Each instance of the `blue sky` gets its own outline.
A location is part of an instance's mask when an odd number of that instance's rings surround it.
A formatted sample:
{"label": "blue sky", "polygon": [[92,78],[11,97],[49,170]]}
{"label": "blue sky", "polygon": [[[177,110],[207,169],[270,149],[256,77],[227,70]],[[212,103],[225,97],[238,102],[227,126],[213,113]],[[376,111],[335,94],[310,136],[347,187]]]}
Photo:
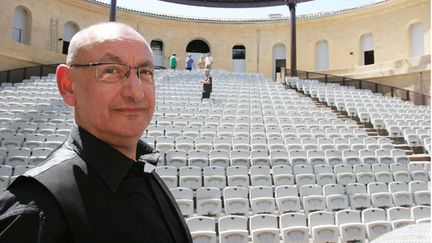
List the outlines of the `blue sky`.
{"label": "blue sky", "polygon": [[[142,1],[136,0],[117,0],[117,6],[142,11],[156,13],[162,13],[171,15],[182,16],[204,17],[217,18],[259,18],[266,17],[270,14],[281,14],[285,16],[289,16],[289,10],[287,6],[240,9],[227,9],[187,6],[159,1],[160,0],[146,0]],[[376,2],[380,2],[384,0],[314,0],[314,1],[298,4],[296,9],[297,11],[297,15],[346,9]],[[106,3],[110,3],[110,0],[97,0]]]}

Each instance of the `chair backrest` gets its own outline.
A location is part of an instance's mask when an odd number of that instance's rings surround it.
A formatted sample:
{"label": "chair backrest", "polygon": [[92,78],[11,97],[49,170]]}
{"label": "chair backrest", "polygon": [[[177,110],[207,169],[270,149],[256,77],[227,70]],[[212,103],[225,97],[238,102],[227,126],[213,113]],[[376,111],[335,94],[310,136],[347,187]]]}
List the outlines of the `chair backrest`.
{"label": "chair backrest", "polygon": [[336,174],[343,173],[352,173],[353,171],[352,172],[352,167],[351,165],[339,164],[334,166],[334,171]]}
{"label": "chair backrest", "polygon": [[274,165],[272,168],[272,172],[273,176],[278,175],[288,174],[292,174],[292,170],[291,166],[287,165]]}
{"label": "chair backrest", "polygon": [[353,170],[357,175],[357,173],[366,172],[372,172],[371,167],[369,164],[356,164],[353,166]]}
{"label": "chair backrest", "polygon": [[273,215],[265,214],[257,214],[259,215],[254,215],[250,217],[250,231],[253,231],[258,229],[273,228],[278,228],[277,224],[278,224],[277,220],[277,216]]}
{"label": "chair backrest", "polygon": [[309,226],[311,229],[315,226],[324,225],[335,225],[335,217],[333,213],[329,212],[322,211],[319,211],[315,212],[309,213],[308,218]]}
{"label": "chair backrest", "polygon": [[227,168],[227,176],[240,175],[246,175],[247,177],[248,173],[248,168],[244,166],[231,166]]}
{"label": "chair backrest", "polygon": [[248,194],[249,192],[247,188],[243,187],[225,187],[223,190],[223,195],[224,199],[237,198],[243,198],[247,199],[248,198]]}
{"label": "chair backrest", "polygon": [[203,175],[204,177],[209,176],[225,176],[225,169],[223,167],[217,166],[211,166],[207,167],[204,167],[203,170]]}
{"label": "chair backrest", "polygon": [[413,193],[417,191],[427,191],[428,189],[428,187],[427,182],[421,181],[413,181],[409,182],[409,191]]}
{"label": "chair backrest", "polygon": [[409,190],[408,184],[404,182],[396,181],[394,182],[390,182],[388,185],[388,189],[390,193],[401,192],[408,192]]}
{"label": "chair backrest", "polygon": [[295,165],[293,169],[293,173],[296,175],[301,174],[313,174],[313,170],[311,165]]}
{"label": "chair backrest", "polygon": [[277,186],[275,189],[275,197],[278,198],[288,196],[294,196],[298,197],[299,195],[298,190],[296,185],[284,185],[282,186]]}
{"label": "chair backrest", "polygon": [[184,199],[193,200],[193,190],[189,188],[183,187],[177,187],[175,188],[171,188],[170,191],[174,198],[177,199]]}
{"label": "chair backrest", "polygon": [[234,230],[247,230],[248,224],[247,226],[248,220],[248,218],[244,216],[232,215],[227,215],[229,216],[224,216],[219,218],[218,223],[219,232],[229,231]]}
{"label": "chair backrest", "polygon": [[387,164],[373,164],[372,167],[372,172],[376,173],[377,172],[387,172],[391,171],[389,169],[389,165]]}
{"label": "chair backrest", "polygon": [[214,218],[202,216],[195,216],[197,217],[193,217],[186,219],[186,222],[191,232],[204,231],[210,232],[214,232],[215,230],[215,224],[216,222]]}
{"label": "chair backrest", "polygon": [[336,223],[336,225],[341,226],[339,225],[350,223],[361,223],[361,220],[360,211],[356,210],[346,209],[345,210],[341,210],[335,213]]}
{"label": "chair backrest", "polygon": [[392,221],[400,219],[410,219],[411,217],[411,213],[409,208],[399,207],[392,207],[387,209],[387,219],[390,221]]}
{"label": "chair backrest", "polygon": [[383,182],[372,182],[368,184],[367,187],[369,194],[371,194],[379,192],[388,192],[388,190],[387,185]]}
{"label": "chair backrest", "polygon": [[286,213],[281,215],[279,220],[280,224],[280,229],[283,229],[287,227],[306,226],[306,216],[302,213],[297,213]]}
{"label": "chair backrest", "polygon": [[311,185],[305,185],[301,186],[299,192],[300,190],[300,197],[302,197],[312,195],[323,195],[322,193],[322,189],[320,185],[313,185],[309,184]]}
{"label": "chair backrest", "polygon": [[395,172],[404,172],[408,171],[408,168],[406,164],[396,163],[390,165],[390,171],[394,173]]}
{"label": "chair backrest", "polygon": [[424,218],[430,218],[431,212],[431,207],[429,206],[422,205],[418,205],[411,208],[411,218],[415,220],[416,220]]}
{"label": "chair backrest", "polygon": [[192,166],[184,166],[179,169],[179,176],[201,176],[201,169],[200,167]]}
{"label": "chair backrest", "polygon": [[367,223],[378,221],[387,221],[386,213],[384,209],[376,208],[369,208],[362,211],[362,222],[366,224]]}
{"label": "chair backrest", "polygon": [[366,186],[364,184],[358,183],[350,183],[346,185],[346,194],[349,195],[357,193],[361,193],[363,194],[367,193]]}
{"label": "chair backrest", "polygon": [[172,166],[159,166],[155,168],[156,172],[159,176],[177,176],[177,168]]}
{"label": "chair backrest", "polygon": [[343,186],[339,184],[328,184],[323,186],[323,192],[324,196],[333,195],[345,195],[345,190]]}
{"label": "chair backrest", "polygon": [[198,189],[197,188],[196,198],[197,200],[206,199],[220,199],[220,192],[219,188],[211,187],[202,187]]}
{"label": "chair backrest", "polygon": [[261,197],[269,198],[273,198],[273,191],[271,187],[267,186],[253,186],[249,188],[250,191],[249,195],[251,199],[258,198],[263,198]]}
{"label": "chair backrest", "polygon": [[270,175],[270,170],[269,166],[257,165],[250,167],[249,171],[251,176],[256,175]]}

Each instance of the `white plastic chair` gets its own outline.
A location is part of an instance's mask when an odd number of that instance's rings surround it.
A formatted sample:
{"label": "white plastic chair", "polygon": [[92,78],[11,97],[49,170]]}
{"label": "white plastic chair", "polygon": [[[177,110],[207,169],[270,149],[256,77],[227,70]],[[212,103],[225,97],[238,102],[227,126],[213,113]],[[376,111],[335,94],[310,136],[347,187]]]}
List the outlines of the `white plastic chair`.
{"label": "white plastic chair", "polygon": [[281,214],[287,212],[299,212],[301,209],[300,197],[299,196],[297,186],[293,185],[285,185],[283,186],[277,186],[275,189],[275,194],[276,204],[278,208],[279,213]]}
{"label": "white plastic chair", "polygon": [[174,188],[176,188],[178,185],[178,175],[177,168],[173,166],[157,166],[155,170],[156,172],[161,178],[169,189]]}
{"label": "white plastic chair", "polygon": [[215,187],[221,189],[223,189],[226,185],[226,181],[225,170],[223,167],[215,166],[211,166],[209,167],[204,167],[203,171],[204,185],[206,187]]}
{"label": "white plastic chair", "polygon": [[366,187],[364,184],[356,183],[351,183],[347,185],[346,186],[346,193],[348,196],[350,204],[351,209],[363,209],[371,207],[371,203],[370,196],[367,192]]}
{"label": "white plastic chair", "polygon": [[348,198],[346,194],[345,196],[345,190],[343,186],[338,184],[328,184],[323,186],[323,193],[325,197],[326,201],[326,206],[328,210],[336,211],[348,208]]}
{"label": "white plastic chair", "polygon": [[387,218],[391,223],[393,230],[400,228],[407,225],[415,223],[415,222],[411,217],[411,213],[409,208],[397,207],[392,207],[387,209]]}
{"label": "white plastic chair", "polygon": [[390,232],[392,229],[391,223],[387,220],[386,214],[385,210],[377,208],[369,208],[362,211],[362,221],[365,225],[368,239],[371,241],[386,233]]}
{"label": "white plastic chair", "polygon": [[250,227],[252,242],[257,243],[280,243],[280,234],[278,226],[277,218],[275,215],[263,214],[257,214],[259,215],[254,215],[250,217]]}
{"label": "white plastic chair", "polygon": [[317,212],[311,212],[308,216],[309,227],[312,235],[313,243],[317,243],[338,242],[339,230],[337,226],[335,225],[335,221],[334,214],[330,212],[319,211]]}
{"label": "white plastic chair", "polygon": [[216,243],[216,238],[217,240],[215,229],[215,219],[208,217],[200,216],[196,216],[198,217],[194,217],[186,219],[186,222],[190,230],[193,242],[208,243]]}
{"label": "white plastic chair", "polygon": [[309,243],[309,230],[306,223],[306,216],[302,213],[287,213],[281,215],[279,219],[280,225],[280,230],[282,237],[283,242],[288,243],[288,242],[297,243]]}
{"label": "white plastic chair", "polygon": [[356,241],[357,242],[364,242],[366,238],[366,230],[365,225],[361,222],[360,211],[347,209],[346,210],[342,210],[335,213],[336,223],[340,230],[341,241],[345,243]]}
{"label": "white plastic chair", "polygon": [[299,190],[302,203],[305,213],[307,214],[312,211],[326,210],[326,202],[325,198],[322,194],[322,190],[321,186],[317,185],[302,185]]}
{"label": "white plastic chair", "polygon": [[248,238],[249,234],[248,229],[248,217],[233,215],[223,216],[223,217],[219,218],[218,223],[219,243],[247,243],[249,242]]}
{"label": "white plastic chair", "polygon": [[247,215],[249,211],[249,209],[248,188],[242,187],[227,187],[223,189],[223,194],[224,204],[225,214],[228,215],[238,214]]}
{"label": "white plastic chair", "polygon": [[193,215],[194,211],[194,206],[193,193],[192,189],[183,187],[178,187],[176,188],[171,188],[170,191],[177,203],[181,211],[183,216],[189,216]]}
{"label": "white plastic chair", "polygon": [[249,180],[248,169],[247,167],[243,166],[231,166],[227,168],[228,187],[229,186],[237,186],[244,187],[248,188],[250,184]]}
{"label": "white plastic chair", "polygon": [[273,214],[275,213],[275,200],[273,196],[273,191],[271,187],[263,186],[251,186],[249,194],[251,207],[254,214],[266,213]]}
{"label": "white plastic chair", "polygon": [[198,189],[197,188],[196,197],[196,204],[197,214],[200,215],[217,216],[221,213],[222,209],[222,204],[220,191],[218,188],[212,187],[203,187]]}
{"label": "white plastic chair", "polygon": [[180,187],[185,187],[190,188],[194,190],[201,188],[202,184],[201,168],[193,166],[188,166],[184,167],[179,168],[179,183]]}

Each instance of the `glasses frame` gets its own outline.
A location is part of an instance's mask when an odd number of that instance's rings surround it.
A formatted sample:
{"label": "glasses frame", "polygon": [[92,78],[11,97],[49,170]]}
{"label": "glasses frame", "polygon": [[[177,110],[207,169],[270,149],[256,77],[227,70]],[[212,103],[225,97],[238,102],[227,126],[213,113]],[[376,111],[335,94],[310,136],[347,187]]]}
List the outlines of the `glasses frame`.
{"label": "glasses frame", "polygon": [[[134,67],[123,63],[107,62],[92,62],[94,63],[82,64],[73,64],[69,65],[69,67],[74,68],[96,67],[98,66],[105,65],[111,65],[109,64],[115,65],[119,65],[123,66],[128,67],[128,71],[124,74],[125,79],[129,78],[129,77],[131,73],[131,69],[136,69],[136,73],[138,78],[142,81],[140,72],[140,68],[148,68],[148,64],[147,66],[142,66]],[[151,78],[152,82],[154,87],[154,82],[153,73],[152,71]],[[99,79],[101,79],[98,74],[98,70],[96,70],[96,77]],[[111,82],[106,82],[109,83]]]}

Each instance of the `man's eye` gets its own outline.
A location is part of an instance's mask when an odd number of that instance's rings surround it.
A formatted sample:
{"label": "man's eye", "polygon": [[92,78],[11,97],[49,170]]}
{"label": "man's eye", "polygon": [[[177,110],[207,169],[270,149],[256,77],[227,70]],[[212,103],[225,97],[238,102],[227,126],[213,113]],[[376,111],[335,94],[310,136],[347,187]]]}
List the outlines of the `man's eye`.
{"label": "man's eye", "polygon": [[111,66],[113,67],[108,67],[104,69],[103,73],[110,74],[117,74],[121,73],[121,70],[117,67]]}
{"label": "man's eye", "polygon": [[149,70],[141,69],[140,70],[140,75],[153,75],[153,72]]}

